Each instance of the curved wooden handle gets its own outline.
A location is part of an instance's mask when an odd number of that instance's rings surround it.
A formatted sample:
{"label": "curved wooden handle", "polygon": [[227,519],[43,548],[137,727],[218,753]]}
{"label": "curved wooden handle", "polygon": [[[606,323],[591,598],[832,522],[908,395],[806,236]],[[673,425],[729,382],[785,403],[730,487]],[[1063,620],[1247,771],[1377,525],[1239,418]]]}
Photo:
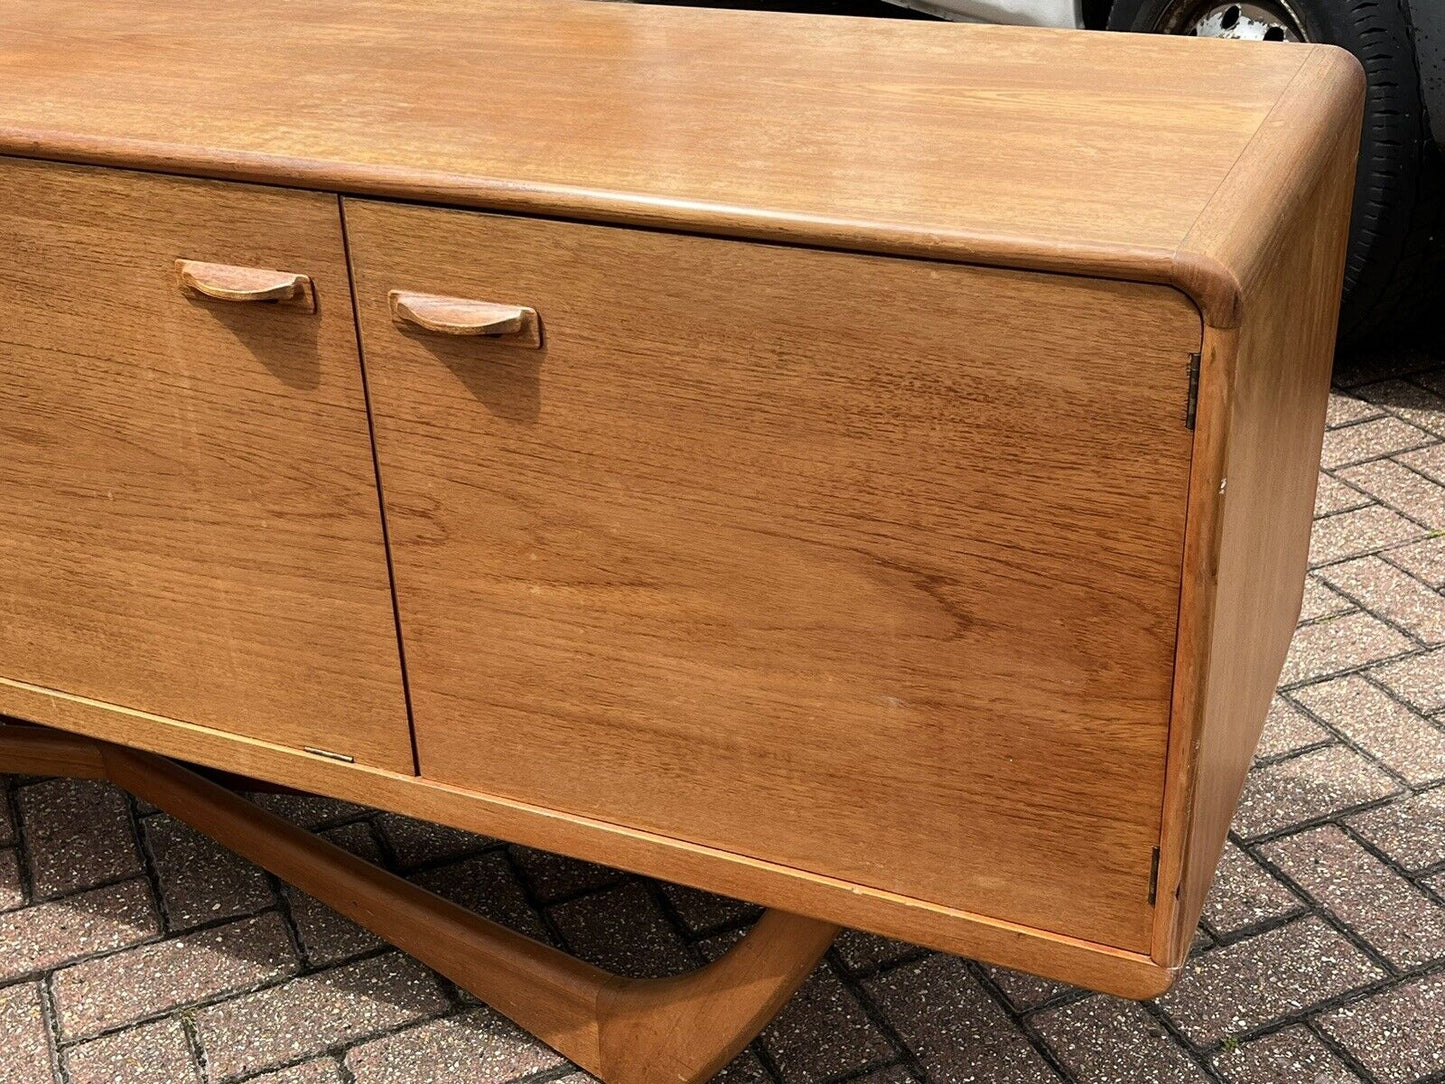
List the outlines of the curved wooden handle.
{"label": "curved wooden handle", "polygon": [[269,269],[219,264],[177,259],[176,268],[183,291],[211,299],[232,302],[276,302],[300,305],[314,312],[314,296],[310,278],[305,275]]}
{"label": "curved wooden handle", "polygon": [[504,339],[508,344],[540,347],[540,325],[536,311],[530,308],[461,298],[393,290],[387,295],[393,319],[399,323],[411,325],[430,332],[456,336],[483,336]]}

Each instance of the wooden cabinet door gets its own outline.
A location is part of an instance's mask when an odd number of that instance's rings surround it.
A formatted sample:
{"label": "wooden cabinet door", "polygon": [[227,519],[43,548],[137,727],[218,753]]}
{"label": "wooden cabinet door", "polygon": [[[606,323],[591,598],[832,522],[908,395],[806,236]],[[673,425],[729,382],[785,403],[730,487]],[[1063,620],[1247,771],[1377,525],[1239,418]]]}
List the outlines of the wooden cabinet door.
{"label": "wooden cabinet door", "polygon": [[[332,196],[5,159],[0,168],[0,587],[0,677],[290,747],[311,746],[410,774],[413,763],[337,200]],[[316,311],[303,304],[225,301],[182,292],[177,259],[309,275]]]}
{"label": "wooden cabinet door", "polygon": [[[422,775],[432,779],[731,851],[825,876],[1139,951],[1149,947],[1151,862],[1158,837],[1191,434],[1185,424],[1190,353],[1199,347],[1199,315],[1171,289],[351,200],[344,201]],[[437,333],[396,321],[387,301],[392,290],[535,308],[544,341]],[[437,327],[503,311],[423,300],[420,309]]]}

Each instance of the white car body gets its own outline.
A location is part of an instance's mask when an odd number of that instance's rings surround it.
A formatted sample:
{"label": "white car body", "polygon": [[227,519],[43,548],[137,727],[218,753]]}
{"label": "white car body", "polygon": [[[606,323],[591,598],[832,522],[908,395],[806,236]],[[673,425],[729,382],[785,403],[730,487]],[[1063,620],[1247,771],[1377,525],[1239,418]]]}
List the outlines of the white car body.
{"label": "white car body", "polygon": [[1084,25],[1081,10],[1082,0],[892,0],[904,6],[954,20],[1007,24],[1069,28],[1079,28]]}

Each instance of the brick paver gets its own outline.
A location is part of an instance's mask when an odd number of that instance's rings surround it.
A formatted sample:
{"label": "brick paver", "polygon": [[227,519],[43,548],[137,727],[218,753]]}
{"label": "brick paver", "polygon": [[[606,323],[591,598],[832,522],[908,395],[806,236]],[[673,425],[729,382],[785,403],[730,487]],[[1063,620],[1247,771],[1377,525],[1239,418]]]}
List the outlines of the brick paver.
{"label": "brick paver", "polygon": [[183,1007],[269,983],[296,972],[299,963],[281,915],[272,913],[95,958],[54,973],[51,983],[60,1033],[64,1038],[80,1038],[104,1032]]}
{"label": "brick paver", "polygon": [[1328,586],[1322,578],[1320,572],[1306,577],[1303,594],[1300,617],[1301,622],[1314,622],[1323,618],[1340,616],[1353,611],[1358,607],[1350,599]]}
{"label": "brick paver", "polygon": [[250,1078],[245,1084],[347,1084],[338,1063],[334,1059],[322,1058],[312,1060],[273,1072]]}
{"label": "brick paver", "polygon": [[10,810],[10,798],[8,793],[0,793],[0,847],[8,847],[14,844],[15,840],[14,820]]}
{"label": "brick paver", "polygon": [[84,780],[55,779],[24,787],[17,792],[17,803],[28,844],[29,872],[35,898],[55,897],[138,875],[141,868],[124,794],[110,785]]}
{"label": "brick paver", "polygon": [[[1438,352],[1411,351],[1340,365],[1333,397],[1301,623],[1189,963],[1174,992],[1139,1006],[868,934],[847,932],[777,1021],[718,1078],[735,1084],[1445,1084],[1445,566],[1445,366]],[[9,1084],[588,1084],[589,1078],[454,987],[304,894],[288,888],[164,815],[101,784],[0,777],[0,1083]],[[690,969],[724,951],[758,914],[751,905],[331,800],[266,795],[257,803],[470,908],[608,966],[644,975]]]}
{"label": "brick paver", "polygon": [[1385,547],[1430,537],[1430,530],[1377,503],[1369,503],[1363,507],[1317,519],[1313,530],[1309,552],[1309,565],[1316,567],[1346,558],[1364,556],[1380,551]]}
{"label": "brick paver", "polygon": [[1408,870],[1418,870],[1445,865],[1445,788],[1438,787],[1349,818],[1345,822],[1363,839],[1381,851],[1391,860]]}
{"label": "brick paver", "polygon": [[0,915],[0,985],[89,956],[114,951],[159,936],[160,925],[148,884],[140,878]]}
{"label": "brick paver", "polygon": [[55,1079],[53,1055],[49,1028],[44,1012],[42,989],[39,983],[23,983],[0,988],[0,1074],[0,1079],[7,1084],[50,1084]]}
{"label": "brick paver", "polygon": [[[488,918],[515,928],[539,940],[551,941],[550,931],[530,904],[507,854],[501,849],[445,866],[417,872],[415,880],[424,887]],[[627,911],[612,911],[615,921],[627,921],[616,917]]]}
{"label": "brick paver", "polygon": [[265,872],[243,860],[195,830],[164,815],[144,818],[143,834],[159,884],[162,908],[170,930],[183,930],[230,917],[253,914],[271,905],[274,898]]}
{"label": "brick paver", "polygon": [[1394,460],[1380,459],[1341,471],[1339,476],[1347,482],[1382,502],[1398,508],[1408,508],[1410,519],[1434,531],[1445,529],[1445,490],[1425,476]]}
{"label": "brick paver", "polygon": [[1338,673],[1356,670],[1363,666],[1404,655],[1416,646],[1406,634],[1366,612],[1357,612],[1305,625],[1296,633],[1280,677],[1281,685],[1288,686]]}
{"label": "brick paver", "polygon": [[1189,1084],[1204,1084],[1208,1078],[1166,1030],[1162,1023],[1138,1004],[1098,995],[1038,1014],[1033,1022],[1047,1045],[1078,1084],[1126,1081]]}
{"label": "brick paver", "polygon": [[1414,576],[1429,586],[1437,588],[1445,587],[1445,535],[1428,538],[1417,543],[1390,550],[1383,555],[1386,560]]}
{"label": "brick paver", "polygon": [[481,850],[495,842],[469,832],[393,814],[380,814],[375,822],[381,837],[390,849],[395,865],[403,870],[446,859],[458,858]]}
{"label": "brick paver", "polygon": [[1073,988],[1063,983],[999,967],[984,965],[980,971],[990,979],[1008,1005],[1020,1012],[1040,1007],[1071,993]]}
{"label": "brick paver", "polygon": [[1239,1034],[1253,1032],[1282,1017],[1290,1017],[1351,992],[1371,986],[1386,973],[1361,949],[1321,918],[1311,916],[1200,955],[1172,989],[1158,1001],[1165,1012],[1195,1045],[1208,1048]]}
{"label": "brick paver", "polygon": [[817,1082],[833,1080],[868,1066],[896,1060],[896,1052],[874,1022],[870,1020],[859,998],[833,969],[825,966],[817,970],[761,1036],[761,1045],[783,1077],[788,1081]]}
{"label": "brick paver", "polygon": [[[863,975],[920,954],[920,950],[911,944],[873,934],[846,929],[836,941],[833,950],[836,958],[854,974]],[[1019,976],[1036,982],[1032,977]]]}
{"label": "brick paver", "polygon": [[12,910],[21,906],[26,902],[25,888],[22,880],[18,855],[14,849],[2,849],[0,853],[0,912]]}
{"label": "brick paver", "polygon": [[64,1057],[72,1084],[200,1084],[202,1077],[188,1036],[179,1020],[172,1018],[117,1033],[70,1047]]}
{"label": "brick paver", "polygon": [[1407,703],[1426,713],[1438,712],[1445,708],[1445,649],[1437,649],[1375,667],[1371,673],[1382,685]]}
{"label": "brick paver", "polygon": [[1324,825],[1259,848],[1263,855],[1377,952],[1399,968],[1419,967],[1445,955],[1445,913],[1421,891],[1334,825]]}
{"label": "brick paver", "polygon": [[1445,642],[1445,609],[1440,604],[1440,596],[1435,590],[1377,556],[1369,556],[1322,568],[1318,576],[1339,594],[1391,622],[1408,634],[1427,644],[1437,645]]}
{"label": "brick paver", "polygon": [[1327,470],[1333,470],[1377,459],[1385,455],[1403,453],[1430,444],[1433,439],[1431,435],[1395,417],[1389,415],[1358,424],[1334,428],[1326,433],[1322,449],[1321,466]]}
{"label": "brick paver", "polygon": [[554,921],[572,949],[588,961],[615,972],[640,977],[653,977],[686,971],[696,966],[697,957],[689,953],[683,937],[668,920],[659,899],[639,884],[633,883],[554,906],[551,913]]}
{"label": "brick paver", "polygon": [[1352,389],[1352,394],[1363,402],[1433,433],[1437,436],[1445,436],[1445,411],[1442,407],[1439,388],[1431,388],[1431,376],[1427,371],[1413,374],[1413,380],[1399,377],[1365,382]]}
{"label": "brick paver", "polygon": [[1303,912],[1306,905],[1300,898],[1245,851],[1233,844],[1227,844],[1217,868],[1215,883],[1204,909],[1202,921],[1213,936],[1228,937],[1241,931]]}
{"label": "brick paver", "polygon": [[561,1057],[487,1008],[476,1008],[365,1043],[348,1052],[345,1063],[357,1084],[391,1084],[401,1080],[413,1084],[504,1084],[565,1064]]}
{"label": "brick paver", "polygon": [[1308,717],[1304,711],[1280,696],[1276,696],[1270,707],[1255,755],[1260,760],[1274,758],[1329,741],[1332,737],[1322,726]]}
{"label": "brick paver", "polygon": [[1370,758],[1344,745],[1334,744],[1260,766],[1250,772],[1234,821],[1234,831],[1247,838],[1263,836],[1335,814],[1339,811],[1378,801],[1400,792],[1404,786]]}
{"label": "brick paver", "polygon": [[1012,1020],[961,958],[933,954],[921,960],[904,964],[870,980],[863,986],[930,1079],[945,1084],[983,1084],[1003,1079],[1018,1084],[1052,1084],[1060,1079],[1018,1021]]}
{"label": "brick paver", "polygon": [[[1385,690],[1357,673],[1296,690],[1293,699],[1390,770],[1411,784],[1422,785],[1445,778],[1445,730],[1403,704]],[[1441,597],[1435,593],[1436,605]]]}
{"label": "brick paver", "polygon": [[1343,1046],[1363,1068],[1383,1084],[1408,1084],[1439,1073],[1445,1053],[1445,973],[1437,972],[1425,978],[1394,987],[1326,1014],[1320,1021],[1320,1028]]}
{"label": "brick paver", "polygon": [[1360,1080],[1325,1044],[1319,1037],[1302,1026],[1296,1025],[1226,1051],[1216,1056],[1213,1064],[1230,1084],[1360,1084]]}
{"label": "brick paver", "polygon": [[1318,478],[1314,511],[1315,517],[1322,517],[1336,513],[1362,508],[1370,505],[1373,501],[1368,495],[1328,474],[1321,472]]}
{"label": "brick paver", "polygon": [[401,1025],[441,1013],[454,1004],[435,976],[417,963],[395,952],[303,977],[199,1010],[193,1018],[207,1058],[213,1080],[235,1080],[341,1045],[396,1029]]}

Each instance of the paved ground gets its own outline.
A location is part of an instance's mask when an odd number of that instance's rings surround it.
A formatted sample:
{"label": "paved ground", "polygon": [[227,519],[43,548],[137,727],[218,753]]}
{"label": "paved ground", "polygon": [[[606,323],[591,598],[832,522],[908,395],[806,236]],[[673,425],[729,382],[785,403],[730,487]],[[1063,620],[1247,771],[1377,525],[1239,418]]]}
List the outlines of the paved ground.
{"label": "paved ground", "polygon": [[[1445,700],[1445,350],[1435,348],[1340,364],[1329,418],[1305,612],[1191,964],[1176,991],[1141,1007],[861,935],[848,935],[764,1037],[724,1074],[725,1081],[981,1084],[1195,1082],[1310,1084],[1445,1082]],[[99,785],[0,777],[0,1084],[163,1084],[247,1081],[269,1084],[492,1084],[587,1079],[426,970],[167,818]],[[275,797],[262,801],[346,846],[486,913],[618,969],[632,961],[651,973],[689,967],[717,952],[750,920],[750,910],[728,901],[338,803]]]}

